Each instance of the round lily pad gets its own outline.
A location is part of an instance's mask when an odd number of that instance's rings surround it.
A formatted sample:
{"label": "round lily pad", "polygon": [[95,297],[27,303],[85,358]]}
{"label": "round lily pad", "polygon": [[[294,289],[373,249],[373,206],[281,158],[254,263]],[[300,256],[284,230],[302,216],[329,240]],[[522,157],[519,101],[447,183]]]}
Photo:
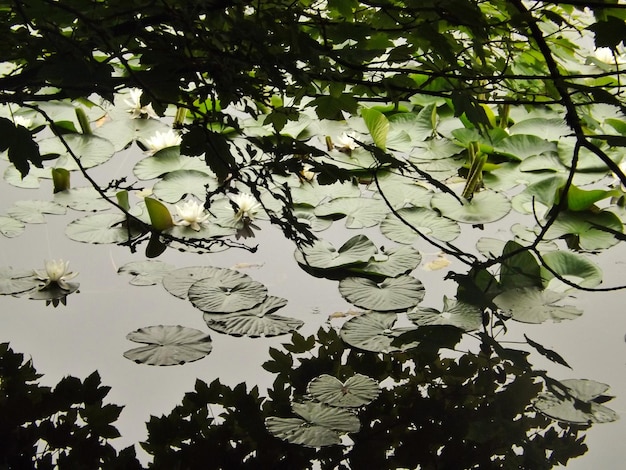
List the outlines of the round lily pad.
{"label": "round lily pad", "polygon": [[32,270],[15,269],[9,266],[5,267],[0,267],[0,295],[12,295],[25,292],[38,286],[40,281],[35,277]]}
{"label": "round lily pad", "polygon": [[133,169],[135,176],[141,180],[148,180],[156,178],[178,170],[195,170],[209,174],[210,171],[203,159],[198,157],[180,156],[180,147],[174,146],[163,149],[151,156],[144,158],[137,163]]}
{"label": "round lily pad", "polygon": [[160,200],[171,203],[175,203],[186,197],[193,196],[204,202],[208,191],[215,189],[217,185],[217,180],[213,177],[202,171],[185,169],[173,171],[165,175],[165,177],[155,184],[153,191],[154,195]]}
{"label": "round lily pad", "polygon": [[225,268],[205,266],[196,266],[177,269],[164,276],[162,281],[163,285],[168,292],[176,297],[187,300],[189,288],[197,281],[201,279],[212,278],[223,281],[226,283],[236,282],[244,280],[253,280],[248,275],[235,270]]}
{"label": "round lily pad", "polygon": [[60,205],[50,201],[34,200],[24,201],[17,201],[7,211],[8,215],[25,223],[29,223],[38,224],[47,222],[46,221],[43,214],[48,214],[61,215],[66,213],[66,208]]}
{"label": "round lily pad", "polygon": [[507,215],[511,209],[511,204],[508,198],[504,194],[487,190],[476,193],[470,201],[463,199],[460,203],[453,195],[446,193],[436,193],[431,200],[432,207],[440,211],[442,215],[456,221],[473,224],[483,224],[496,221]]}
{"label": "round lily pad", "polygon": [[205,312],[217,312],[230,313],[250,309],[259,304],[267,297],[267,288],[259,282],[251,279],[235,279],[228,281],[221,278],[205,278],[197,281],[189,287],[188,298],[195,307]]}
{"label": "round lily pad", "polygon": [[356,374],[343,382],[336,378],[328,374],[324,374],[311,380],[308,385],[308,393],[317,400],[328,405],[338,407],[358,407],[366,405],[372,402],[380,394],[380,388],[377,381],[369,377],[360,374]]}
{"label": "round lily pad", "polygon": [[[112,143],[106,139],[97,136],[92,134],[67,134],[62,136],[74,154],[80,161],[83,168],[91,168],[102,164],[108,161],[115,153],[115,149]],[[68,154],[64,146],[58,141],[60,156],[56,162],[55,167],[60,168],[64,168],[70,171],[79,170],[78,164],[75,162],[73,157]]]}
{"label": "round lily pad", "polygon": [[424,287],[418,279],[408,275],[404,275],[394,278],[388,278],[378,283],[370,279],[359,277],[349,277],[342,279],[339,283],[339,290],[342,296],[349,302],[361,308],[380,312],[387,311],[399,311],[411,308],[418,304],[424,298],[425,292]]}
{"label": "round lily pad", "polygon": [[80,242],[98,244],[123,243],[142,234],[132,224],[129,228],[125,216],[118,214],[95,214],[83,217],[73,221],[66,228],[66,234],[70,239]]}
{"label": "round lily pad", "polygon": [[356,348],[366,350],[366,351],[387,353],[406,350],[411,348],[417,346],[417,343],[404,344],[402,348],[390,345],[394,340],[403,333],[417,329],[412,327],[404,328],[394,328],[398,315],[386,313],[368,312],[350,319],[344,323],[340,331],[340,335],[343,341]]}
{"label": "round lily pad", "polygon": [[326,427],[312,424],[300,418],[284,418],[271,416],[265,419],[265,425],[270,433],[280,439],[295,444],[316,448],[341,444],[341,439],[339,433]]}
{"label": "round lily pad", "polygon": [[120,274],[125,273],[133,276],[130,282],[131,285],[142,286],[156,285],[162,281],[163,277],[173,271],[175,267],[167,263],[157,260],[147,260],[143,261],[135,261],[129,262],[120,267],[117,272]]}
{"label": "round lily pad", "polygon": [[0,215],[0,233],[6,237],[11,238],[15,237],[19,235],[24,231],[25,227],[24,223],[14,218]]}
{"label": "round lily pad", "polygon": [[510,312],[512,319],[520,322],[529,323],[542,323],[548,320],[552,320],[556,322],[566,319],[575,319],[583,313],[580,309],[572,306],[555,305],[567,296],[561,293],[531,287],[508,289],[493,299],[493,302],[500,308]]}
{"label": "round lily pad", "polygon": [[349,240],[337,250],[332,244],[324,240],[318,240],[311,245],[307,246],[303,246],[301,250],[296,250],[295,255],[297,262],[303,265],[318,269],[334,269],[348,266],[360,263],[366,263],[377,251],[375,245],[364,235],[357,235]]}
{"label": "round lily pad", "polygon": [[420,264],[422,257],[418,250],[412,246],[404,245],[382,250],[371,258],[369,262],[364,266],[350,267],[351,271],[360,272],[378,276],[395,277],[411,272]]}
{"label": "round lily pad", "polygon": [[326,217],[336,215],[346,216],[346,227],[353,229],[368,227],[372,227],[380,223],[388,212],[386,204],[380,199],[371,199],[360,197],[339,197],[331,200],[315,208],[315,215],[319,217]]}
{"label": "round lily pad", "polygon": [[[582,254],[561,250],[542,254],[543,262],[562,277],[569,280],[575,280],[575,283],[583,287],[592,288],[598,286],[602,281],[602,270],[595,264]],[[541,265],[540,270],[541,276],[544,281],[545,286],[556,277],[545,267]],[[570,289],[574,287],[568,286]]]}
{"label": "round lily pad", "polygon": [[[452,241],[457,238],[460,233],[460,227],[455,221],[442,217],[432,210],[425,208],[405,208],[397,210],[397,215],[392,213],[387,215],[380,225],[380,229],[384,236],[399,243],[408,244],[412,244],[416,242],[421,238],[420,233],[426,236],[432,237],[442,241]],[[398,217],[402,217],[401,221]]]}
{"label": "round lily pad", "polygon": [[577,237],[580,248],[591,251],[609,248],[619,242],[615,235],[602,229],[606,228],[614,232],[622,233],[623,227],[622,223],[618,216],[610,211],[603,211],[599,212],[585,211],[576,212],[572,211],[563,211],[546,233],[546,238],[553,239],[569,235]]}
{"label": "round lily pad", "polygon": [[144,346],[126,351],[124,357],[138,363],[150,365],[167,366],[182,364],[199,360],[209,354],[212,349],[211,339],[209,335],[199,330],[178,325],[172,326],[157,325],[139,329],[128,334],[126,339],[139,343],[144,343]]}
{"label": "round lily pad", "polygon": [[468,332],[477,330],[482,327],[482,313],[481,309],[474,305],[468,304],[454,299],[450,299],[444,296],[444,306],[441,312],[433,308],[425,308],[419,307],[408,313],[408,318],[419,326],[436,325],[451,325]]}
{"label": "round lily pad", "polygon": [[107,201],[92,187],[82,187],[80,188],[73,188],[55,193],[53,197],[55,202],[79,211],[99,211],[108,209],[113,206]]}
{"label": "round lily pad", "polygon": [[35,289],[29,292],[28,297],[32,300],[44,300],[48,302],[52,302],[65,299],[69,295],[78,291],[79,283],[65,282],[67,289],[62,289],[57,283],[52,283],[45,287],[46,288]]}

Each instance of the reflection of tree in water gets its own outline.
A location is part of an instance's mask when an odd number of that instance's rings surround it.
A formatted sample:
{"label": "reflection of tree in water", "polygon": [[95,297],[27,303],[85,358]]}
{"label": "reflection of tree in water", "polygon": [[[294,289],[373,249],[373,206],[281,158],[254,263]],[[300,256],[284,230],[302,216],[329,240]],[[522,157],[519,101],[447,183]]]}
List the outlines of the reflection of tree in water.
{"label": "reflection of tree in water", "polygon": [[[214,381],[210,385],[198,380],[195,387],[169,415],[151,418],[148,424],[149,437],[141,446],[155,459],[150,468],[310,468],[314,460],[324,468],[498,468],[551,468],[587,451],[580,433],[589,425],[560,423],[536,411],[531,404],[544,389],[540,373],[534,372],[523,353],[510,349],[506,360],[491,352],[455,354],[456,358],[440,358],[436,341],[429,341],[411,351],[391,354],[379,354],[348,349],[334,331],[321,330],[315,339],[294,334],[291,342],[284,345],[287,352],[271,349],[272,359],[263,366],[277,376],[266,398],[255,388],[248,390],[244,384],[231,388]],[[4,346],[1,360],[3,400],[0,405],[4,419],[0,422],[3,463],[11,469],[35,456],[34,444],[40,440],[48,444],[37,459],[39,469],[54,456],[60,464],[110,468],[140,468],[130,447],[117,454],[106,440],[119,435],[113,426],[121,408],[101,403],[109,389],[100,385],[97,373],[82,381],[67,377],[53,390],[36,386],[36,376],[30,362],[18,367],[23,359]],[[315,412],[304,420],[292,412],[293,403],[317,403],[319,395],[311,391],[310,382],[326,374],[346,383],[358,374],[381,385],[370,404],[340,410],[359,420],[358,431],[345,434],[345,417],[326,425]],[[272,437],[265,424],[274,417],[301,419],[300,429],[322,427],[305,436],[303,445],[289,443],[290,436]],[[344,437],[344,444],[311,448],[322,432]],[[339,394],[351,391],[340,387]]]}

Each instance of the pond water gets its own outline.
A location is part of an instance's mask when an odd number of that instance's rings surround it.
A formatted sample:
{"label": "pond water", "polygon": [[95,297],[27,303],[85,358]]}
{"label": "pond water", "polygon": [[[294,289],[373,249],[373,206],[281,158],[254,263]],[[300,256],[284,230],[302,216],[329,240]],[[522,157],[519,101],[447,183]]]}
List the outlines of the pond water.
{"label": "pond water", "polygon": [[[144,260],[143,245],[136,254],[124,247],[113,245],[90,245],[75,242],[64,236],[65,226],[78,215],[72,213],[66,216],[46,216],[46,224],[28,224],[24,233],[14,238],[0,237],[0,266],[41,270],[45,259],[62,258],[70,262],[72,271],[79,272],[80,292],[67,297],[67,306],[46,306],[44,302],[9,296],[0,297],[2,342],[9,342],[14,350],[32,358],[38,371],[44,374],[41,384],[52,385],[67,374],[83,378],[95,370],[99,371],[103,384],[113,387],[107,400],[125,406],[117,425],[123,437],[112,442],[120,449],[146,439],[145,422],[153,415],[168,413],[194,385],[197,378],[210,382],[216,378],[230,387],[243,382],[263,388],[271,386],[274,376],[260,366],[270,358],[268,349],[286,342],[288,336],[269,338],[235,338],[210,331],[214,349],[205,359],[174,367],[152,367],[132,362],[123,357],[124,352],[135,346],[124,337],[130,332],[149,325],[181,325],[207,331],[201,312],[190,304],[172,296],[160,285],[142,287],[129,285],[130,276],[117,272],[127,262]],[[626,323],[623,308],[624,294],[618,291],[607,293],[575,292],[576,303],[585,313],[577,320],[537,325],[513,324],[502,341],[520,341],[526,335],[563,356],[573,370],[562,367],[535,355],[532,361],[538,368],[547,368],[556,379],[585,378],[611,385],[610,393],[617,397],[609,405],[621,415],[626,411],[626,362],[624,358]],[[305,321],[300,333],[305,336],[312,335],[324,324],[339,325],[343,319],[329,320],[336,312],[347,312],[355,308],[339,294],[336,281],[311,276],[302,270],[294,260],[294,244],[267,222],[260,221],[256,237],[246,241],[249,246],[259,245],[255,254],[239,248],[202,255],[168,249],[158,259],[178,267],[202,265],[238,269],[266,286],[269,294],[288,299],[285,315]],[[568,463],[568,468],[618,468],[626,455],[621,438],[626,434],[626,421],[594,425],[587,433],[588,454]],[[418,267],[413,273],[425,286],[423,305],[438,306],[443,295],[454,296],[457,284],[444,278],[449,270],[463,271],[464,266],[452,259],[451,265],[439,270],[428,270]],[[98,181],[106,181],[124,174],[143,155],[134,146],[92,173]],[[52,182],[44,180],[40,189],[29,190],[0,185],[3,212],[17,200],[49,198]],[[322,237],[338,246],[356,233],[366,233],[378,246],[388,243],[377,229],[347,230],[339,220]],[[622,246],[599,257],[606,280],[619,280],[626,261],[626,252]],[[508,222],[479,233],[507,239]],[[436,249],[418,242],[424,264],[437,258]],[[471,248],[475,239],[462,240],[456,246]],[[137,447],[140,458],[145,462],[149,458]]]}

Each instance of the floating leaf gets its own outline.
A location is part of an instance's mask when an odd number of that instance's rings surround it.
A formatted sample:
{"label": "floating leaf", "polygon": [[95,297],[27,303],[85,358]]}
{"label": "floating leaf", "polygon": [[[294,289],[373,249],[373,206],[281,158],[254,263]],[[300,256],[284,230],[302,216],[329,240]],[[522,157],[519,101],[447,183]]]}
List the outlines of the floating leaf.
{"label": "floating leaf", "polygon": [[485,190],[474,194],[471,201],[464,200],[460,202],[453,195],[446,193],[436,193],[431,200],[432,207],[440,211],[442,215],[451,219],[461,222],[473,224],[483,224],[496,221],[504,217],[510,212],[511,204],[507,197],[504,194],[493,191]]}
{"label": "floating leaf", "polygon": [[503,248],[502,254],[506,257],[502,262],[500,272],[500,285],[504,288],[537,287],[541,287],[542,282],[539,265],[536,258],[527,250],[522,252],[523,247],[514,241],[508,241]]}
{"label": "floating leaf", "polygon": [[411,327],[405,328],[395,328],[394,326],[397,320],[397,315],[388,313],[368,312],[350,319],[344,323],[340,331],[340,335],[343,341],[356,348],[374,352],[382,352],[387,353],[406,350],[411,348],[417,346],[417,343],[404,344],[402,348],[391,345],[392,341],[403,333],[416,329]]}
{"label": "floating leaf", "polygon": [[3,216],[0,215],[0,233],[6,237],[11,238],[15,237],[21,234],[24,230],[25,226],[22,222],[11,217]]}
{"label": "floating leaf", "polygon": [[173,227],[173,221],[170,212],[164,204],[157,200],[152,198],[147,197],[144,199],[152,225],[156,231],[162,231]]}
{"label": "floating leaf", "polygon": [[459,328],[465,331],[474,331],[482,328],[482,311],[479,307],[449,298],[444,295],[444,306],[441,312],[433,308],[418,307],[408,313],[408,317],[411,321],[420,326],[439,325],[451,325]]}
{"label": "floating leaf", "polygon": [[304,246],[300,250],[296,250],[295,255],[296,261],[301,264],[307,266],[317,269],[334,269],[348,266],[360,263],[367,263],[372,256],[377,252],[375,245],[364,235],[357,235],[349,240],[337,250],[328,242],[324,240],[317,240],[312,245]]}
{"label": "floating leaf", "polygon": [[66,213],[66,208],[53,202],[38,200],[32,200],[28,201],[18,201],[6,211],[10,216],[25,223],[31,223],[38,224],[47,222],[45,221],[44,214],[62,215]]}
{"label": "floating leaf", "polygon": [[130,333],[125,337],[129,340],[147,345],[124,352],[124,357],[135,362],[149,365],[168,366],[182,364],[199,360],[209,354],[212,349],[212,343],[209,335],[199,330],[178,325],[171,326],[157,325],[139,329]]}
{"label": "floating leaf", "polygon": [[9,266],[10,267],[0,267],[0,295],[12,295],[22,293],[38,286],[40,282],[34,275],[33,270],[15,269]]}
{"label": "floating leaf", "polygon": [[315,215],[319,217],[327,217],[333,215],[339,215],[346,216],[346,228],[355,229],[367,227],[372,227],[379,224],[388,212],[386,204],[381,199],[367,199],[362,197],[348,198],[343,197],[333,199],[315,208]]}
{"label": "floating leaf", "polygon": [[348,302],[365,309],[377,311],[399,311],[414,307],[424,298],[425,292],[423,285],[418,279],[408,275],[404,275],[394,278],[388,278],[378,283],[370,279],[359,277],[349,277],[342,279],[339,283],[339,290],[341,294]]}
{"label": "floating leaf", "polygon": [[351,271],[386,277],[396,277],[411,272],[418,266],[422,259],[421,255],[417,249],[411,246],[404,245],[387,249],[381,249],[381,252],[375,255],[365,266],[361,266],[350,268]]}
{"label": "floating leaf", "polygon": [[551,320],[558,322],[565,319],[573,319],[583,314],[577,307],[556,305],[556,303],[564,299],[566,295],[561,293],[529,287],[524,288],[510,289],[506,290],[494,298],[493,302],[500,308],[508,311],[514,320],[526,323],[543,323],[544,321]]}
{"label": "floating leaf", "polygon": [[73,188],[55,193],[53,197],[54,201],[58,204],[69,207],[75,210],[82,211],[99,211],[108,209],[113,206],[107,201],[92,187],[83,187],[79,188]]}
{"label": "floating leaf", "polygon": [[377,177],[378,186],[374,182],[370,184],[370,189],[378,191],[377,197],[384,197],[391,205],[395,209],[399,209],[406,206],[421,207],[430,207],[430,203],[433,193],[432,191],[413,182],[413,180],[393,173],[383,173]]}
{"label": "floating leaf", "polygon": [[386,150],[386,143],[389,130],[390,124],[386,116],[378,110],[373,109],[363,108],[361,110],[361,114],[369,131],[375,145],[382,150]]}
{"label": "floating leaf", "polygon": [[56,306],[60,300],[65,305],[65,298],[69,295],[77,291],[79,287],[79,283],[68,282],[64,283],[66,288],[62,288],[56,283],[52,283],[44,288],[29,291],[28,296],[30,300],[43,300],[52,303],[56,308]]}
{"label": "floating leaf", "polygon": [[299,418],[291,418],[269,417],[265,419],[265,425],[270,433],[278,438],[294,444],[317,448],[333,445],[339,445],[341,441],[339,433],[326,427],[311,424]]}
{"label": "floating leaf", "polygon": [[205,312],[211,313],[216,312],[230,313],[250,309],[259,304],[267,297],[267,290],[265,286],[259,282],[249,279],[238,279],[226,280],[222,278],[205,278],[197,281],[189,287],[188,297],[192,304],[197,308]]}
{"label": "floating leaf", "polygon": [[122,243],[141,235],[141,232],[135,228],[133,224],[128,224],[124,215],[116,214],[95,214],[83,217],[73,221],[66,228],[66,234],[71,240],[87,243],[99,244]]}
{"label": "floating leaf", "polygon": [[[543,262],[555,272],[565,279],[572,280],[581,287],[592,288],[598,286],[602,281],[602,272],[600,268],[581,254],[561,250],[542,254]],[[555,276],[543,265],[540,269],[545,287]],[[568,288],[574,288],[572,285]]]}
{"label": "floating leaf", "polygon": [[[439,216],[436,212],[426,208],[405,208],[397,210],[397,214],[388,214],[380,225],[381,232],[388,238],[399,243],[408,244],[412,244],[421,239],[420,233],[426,236],[430,236],[442,241],[451,241],[457,238],[460,233],[460,228],[457,223],[449,219]],[[402,217],[402,221],[397,217]]]}
{"label": "floating leaf", "polygon": [[[74,154],[79,160],[83,168],[91,168],[102,164],[108,161],[115,153],[115,149],[111,142],[106,139],[94,135],[84,134],[64,134],[63,138]],[[66,150],[65,146],[59,140],[58,147],[60,156],[55,165],[58,168],[63,168],[70,171],[79,170],[79,166]]]}
{"label": "floating leaf", "polygon": [[194,170],[210,174],[210,171],[203,159],[198,157],[180,156],[180,147],[176,146],[163,149],[148,157],[144,158],[137,163],[133,169],[133,172],[138,179],[143,180],[148,180],[160,177],[174,171],[181,170]]}
{"label": "floating leaf", "polygon": [[308,401],[303,403],[292,403],[292,408],[293,412],[299,415],[308,422],[341,432],[357,432],[360,428],[360,424],[358,419],[351,411],[325,405],[321,403]]}
{"label": "floating leaf", "polygon": [[623,227],[621,220],[612,211],[603,211],[599,212],[585,211],[576,212],[570,211],[561,211],[556,220],[547,231],[546,236],[549,239],[553,239],[570,236],[575,236],[581,249],[586,250],[594,250],[605,249],[615,245],[619,241],[612,233],[602,230],[602,228],[607,228],[615,232],[622,233]]}
{"label": "floating leaf", "polygon": [[366,405],[372,402],[380,393],[380,388],[377,381],[369,377],[360,374],[356,374],[343,382],[336,378],[328,374],[324,374],[311,380],[308,385],[308,393],[317,400],[328,405],[336,407],[358,407]]}
{"label": "floating leaf", "polygon": [[163,285],[168,292],[176,297],[183,299],[188,299],[188,291],[192,284],[201,279],[212,278],[223,281],[228,284],[235,282],[246,280],[252,281],[252,278],[246,274],[231,269],[225,268],[205,266],[196,266],[177,269],[164,276],[162,281]]}
{"label": "floating leaf", "polygon": [[217,180],[205,172],[196,170],[177,170],[164,175],[166,176],[154,185],[153,192],[155,196],[164,201],[172,204],[190,196],[194,196],[203,202],[206,198],[207,192],[213,190],[217,185]]}
{"label": "floating leaf", "polygon": [[164,276],[172,272],[176,268],[172,265],[158,260],[147,260],[145,261],[135,261],[129,262],[120,267],[117,272],[120,274],[124,273],[132,275],[133,277],[130,281],[130,285],[143,286],[155,285],[161,282]]}
{"label": "floating leaf", "polygon": [[51,179],[51,168],[43,168],[31,167],[28,174],[22,178],[20,172],[12,164],[5,169],[4,176],[5,181],[13,186],[26,189],[34,189],[40,187],[40,179]]}
{"label": "floating leaf", "polygon": [[608,385],[585,379],[569,379],[560,381],[562,385],[566,387],[569,396],[560,397],[551,392],[542,393],[533,401],[533,405],[538,411],[551,418],[563,422],[577,424],[603,423],[616,421],[620,416],[611,409],[592,400],[604,393],[608,389]]}

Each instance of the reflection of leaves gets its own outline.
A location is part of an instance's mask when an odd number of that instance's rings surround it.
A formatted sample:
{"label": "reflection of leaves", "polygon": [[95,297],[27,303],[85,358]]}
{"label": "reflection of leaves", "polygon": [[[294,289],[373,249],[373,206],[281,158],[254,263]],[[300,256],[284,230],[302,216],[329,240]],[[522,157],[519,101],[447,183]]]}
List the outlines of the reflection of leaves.
{"label": "reflection of leaves", "polygon": [[571,369],[571,366],[563,359],[561,355],[552,350],[546,348],[540,344],[530,339],[528,336],[524,335],[525,338],[529,345],[531,346],[541,354],[550,360],[554,362],[562,365]]}

